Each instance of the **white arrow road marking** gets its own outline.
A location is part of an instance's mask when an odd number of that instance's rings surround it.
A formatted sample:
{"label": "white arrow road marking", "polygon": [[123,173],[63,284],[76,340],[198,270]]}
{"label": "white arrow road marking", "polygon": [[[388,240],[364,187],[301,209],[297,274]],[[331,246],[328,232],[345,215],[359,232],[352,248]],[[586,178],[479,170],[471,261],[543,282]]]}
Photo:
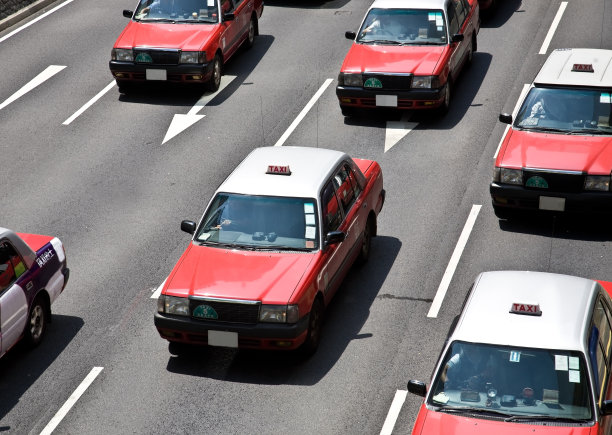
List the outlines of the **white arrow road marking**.
{"label": "white arrow road marking", "polygon": [[106,93],[116,84],[115,80],[110,83],[101,91],[84,105],[81,108],[65,121],[61,124],[68,125],[75,119],[91,106]]}
{"label": "white arrow road marking", "polygon": [[237,77],[235,76],[222,76],[219,88],[216,92],[203,95],[198,101],[190,110],[187,114],[175,114],[172,120],[162,143],[163,144],[206,116],[196,114]]}
{"label": "white arrow road marking", "polygon": [[412,122],[408,122],[409,116],[408,114],[403,114],[400,121],[387,121],[386,128],[385,141],[384,152],[386,152],[390,149],[405,136],[418,125],[418,123]]}
{"label": "white arrow road marking", "polygon": [[382,429],[379,435],[391,435],[397,419],[404,403],[406,399],[407,394],[407,390],[397,390],[393,401],[388,413]]}
{"label": "white arrow road marking", "polygon": [[30,26],[49,15],[75,0],[69,0],[57,6],[33,20],[11,32],[4,36],[0,38],[0,43],[11,37],[16,34]]}
{"label": "white arrow road marking", "polygon": [[0,110],[1,110],[19,98],[32,90],[65,68],[66,66],[51,65],[42,72],[10,97],[1,104],[0,105]]}
{"label": "white arrow road marking", "polygon": [[60,409],[43,430],[40,435],[48,435],[52,433],[61,421],[67,414],[80,397],[87,389],[103,369],[103,367],[94,367],[86,377],[72,394],[64,405]]}
{"label": "white arrow road marking", "polygon": [[466,245],[477,217],[482,206],[474,204],[471,210],[450,260],[437,291],[429,311],[426,317],[437,317],[440,308],[453,276],[464,249]]}

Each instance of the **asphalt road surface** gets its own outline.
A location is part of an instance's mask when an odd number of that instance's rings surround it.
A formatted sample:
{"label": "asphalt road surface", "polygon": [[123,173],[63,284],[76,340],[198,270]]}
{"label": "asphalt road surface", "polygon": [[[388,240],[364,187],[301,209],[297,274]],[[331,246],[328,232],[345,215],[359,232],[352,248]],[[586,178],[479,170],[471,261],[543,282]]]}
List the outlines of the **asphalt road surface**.
{"label": "asphalt road surface", "polygon": [[[612,281],[609,225],[592,219],[535,218],[513,223],[501,222],[494,216],[488,191],[495,154],[505,126],[497,121],[498,113],[512,111],[524,85],[531,81],[551,50],[563,47],[612,48],[612,10],[603,0],[570,0],[556,28],[549,31],[562,2],[555,0],[506,0],[481,29],[472,66],[461,75],[447,117],[379,115],[347,120],[341,115],[335,94],[336,78],[351,42],[344,38],[345,30],[357,30],[371,0],[271,0],[266,3],[254,49],[242,52],[226,65],[224,87],[197,112],[204,117],[175,135],[168,133],[175,114],[188,114],[203,93],[160,88],[129,96],[120,95],[107,68],[112,44],[127,22],[121,10],[135,8],[135,1],[74,0],[20,31],[14,32],[62,2],[58,2],[0,33],[0,225],[17,231],[56,235],[65,243],[71,276],[67,287],[54,306],[53,322],[42,345],[31,351],[18,347],[0,360],[0,432],[23,434],[106,434],[195,433],[218,434],[345,434],[410,433],[422,398],[405,393],[408,379],[429,380],[450,325],[476,275],[481,271],[506,269],[548,271]],[[323,342],[315,356],[305,362],[287,354],[211,348],[181,358],[173,357],[153,326],[155,293],[188,243],[190,237],[179,230],[181,219],[198,220],[216,187],[253,147],[276,145],[282,138],[282,144],[331,148],[380,162],[383,169],[387,194],[370,260],[362,269],[354,268],[326,313]],[[447,291],[434,316],[428,316],[439,288]],[[321,94],[304,116],[299,116],[319,89]],[[300,123],[283,139],[283,135],[297,118]],[[448,287],[441,285],[446,272]]]}

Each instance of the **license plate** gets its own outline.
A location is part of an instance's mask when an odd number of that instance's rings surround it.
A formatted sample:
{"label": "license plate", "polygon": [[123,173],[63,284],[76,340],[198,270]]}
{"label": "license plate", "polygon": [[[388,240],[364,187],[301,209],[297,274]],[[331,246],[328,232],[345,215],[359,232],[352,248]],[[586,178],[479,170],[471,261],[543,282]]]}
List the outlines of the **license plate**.
{"label": "license plate", "polygon": [[238,347],[238,333],[234,332],[220,331],[208,330],[208,345],[213,346],[227,347],[236,348]]}
{"label": "license plate", "polygon": [[167,74],[166,70],[160,69],[146,69],[146,80],[167,80]]}
{"label": "license plate", "polygon": [[376,95],[376,106],[391,107],[397,107],[397,100],[399,98],[395,95]]}
{"label": "license plate", "polygon": [[560,211],[564,211],[565,207],[565,198],[551,197],[543,196],[539,196],[539,209],[543,210]]}

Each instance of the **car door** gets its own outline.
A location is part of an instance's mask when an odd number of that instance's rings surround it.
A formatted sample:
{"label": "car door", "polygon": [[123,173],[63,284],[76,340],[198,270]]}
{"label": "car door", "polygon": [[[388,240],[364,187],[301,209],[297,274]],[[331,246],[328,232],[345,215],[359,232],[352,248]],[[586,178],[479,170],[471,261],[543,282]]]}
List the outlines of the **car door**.
{"label": "car door", "polygon": [[25,264],[13,246],[6,239],[0,242],[0,355],[4,353],[18,341],[25,328],[28,314],[28,306],[25,292],[17,283],[17,279],[26,271]]}
{"label": "car door", "polygon": [[249,24],[252,10],[253,10],[253,0],[233,0],[235,9],[235,18],[238,29],[238,37],[236,40],[236,45],[235,50],[239,48],[240,44],[248,35]]}
{"label": "car door", "polygon": [[[236,9],[234,0],[221,0],[221,10],[224,29],[222,36],[221,45],[225,61],[231,57],[235,53],[239,46],[240,39],[243,33],[241,24],[243,19]],[[234,14],[234,19],[226,21],[223,19],[223,15],[229,13]]]}
{"label": "car door", "polygon": [[[611,322],[612,318],[608,301],[601,294],[597,300],[593,311],[590,329],[589,344],[589,355],[594,377],[594,392],[597,402],[596,408],[600,410],[603,400],[612,400],[612,380],[610,376],[611,364],[611,350],[609,344],[612,337],[612,333]],[[609,434],[612,427],[612,416],[603,416],[600,422],[598,434]]]}
{"label": "car door", "polygon": [[471,43],[470,39],[464,34],[464,41],[452,42],[453,35],[462,34],[466,20],[467,12],[464,8],[461,0],[449,0],[446,11],[448,23],[450,47],[452,52],[450,59],[451,75],[454,80],[457,76],[465,56],[467,53],[467,44]]}

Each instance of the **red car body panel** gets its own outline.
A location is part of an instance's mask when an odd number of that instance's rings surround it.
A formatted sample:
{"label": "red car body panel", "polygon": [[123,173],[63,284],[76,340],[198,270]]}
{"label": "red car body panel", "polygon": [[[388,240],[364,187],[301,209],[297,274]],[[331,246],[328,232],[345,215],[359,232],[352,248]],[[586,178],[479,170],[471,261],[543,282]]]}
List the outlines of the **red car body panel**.
{"label": "red car body panel", "polygon": [[114,48],[150,47],[163,48],[175,48],[179,47],[185,51],[197,51],[202,50],[206,47],[213,51],[213,55],[217,47],[215,38],[222,29],[217,25],[148,23],[144,22],[130,21],[119,37]]}
{"label": "red car body panel", "polygon": [[496,162],[496,166],[510,168],[538,168],[586,172],[596,175],[609,175],[612,170],[612,137],[606,136],[586,136],[555,134],[517,130],[510,128],[502,143]]}
{"label": "red car body panel", "polygon": [[54,237],[43,235],[32,234],[20,233],[16,233],[34,252],[38,252],[42,247],[51,241]]}

